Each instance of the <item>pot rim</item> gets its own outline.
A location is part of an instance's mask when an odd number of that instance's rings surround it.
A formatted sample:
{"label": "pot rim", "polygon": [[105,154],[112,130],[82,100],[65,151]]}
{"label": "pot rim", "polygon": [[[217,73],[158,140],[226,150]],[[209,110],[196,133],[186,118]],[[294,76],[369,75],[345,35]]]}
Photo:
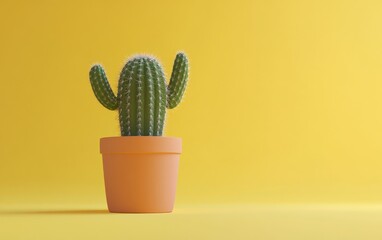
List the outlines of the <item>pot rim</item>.
{"label": "pot rim", "polygon": [[104,137],[100,139],[100,150],[101,154],[117,154],[121,153],[138,154],[180,154],[182,151],[182,139],[177,137],[150,136],[114,136],[112,137]]}

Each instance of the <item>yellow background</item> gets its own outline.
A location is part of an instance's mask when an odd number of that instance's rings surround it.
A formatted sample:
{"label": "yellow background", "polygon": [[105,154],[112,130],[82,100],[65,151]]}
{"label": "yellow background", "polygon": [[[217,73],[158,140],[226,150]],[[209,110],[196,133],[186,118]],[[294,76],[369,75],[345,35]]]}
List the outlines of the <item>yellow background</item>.
{"label": "yellow background", "polygon": [[99,138],[119,134],[117,113],[105,109],[95,100],[87,75],[92,63],[103,63],[114,90],[124,61],[135,53],[149,53],[158,56],[169,76],[177,50],[183,50],[188,54],[191,66],[189,85],[184,100],[176,109],[168,111],[165,135],[183,137],[184,151],[182,155],[177,196],[177,203],[231,203],[314,202],[329,203],[380,202],[382,198],[382,69],[382,3],[378,1],[344,1],[266,1],[2,1],[0,11],[0,79],[1,83],[0,104],[0,203],[4,205],[22,203],[64,203],[105,204]]}

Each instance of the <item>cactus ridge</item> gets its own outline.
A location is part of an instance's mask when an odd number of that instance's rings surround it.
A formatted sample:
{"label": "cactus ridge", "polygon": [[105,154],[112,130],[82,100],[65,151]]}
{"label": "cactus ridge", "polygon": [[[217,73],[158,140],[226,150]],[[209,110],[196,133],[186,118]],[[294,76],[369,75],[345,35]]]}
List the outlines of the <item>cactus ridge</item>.
{"label": "cactus ridge", "polygon": [[162,136],[165,120],[166,108],[173,108],[177,106],[181,100],[186,87],[188,76],[188,61],[185,53],[178,53],[174,62],[173,70],[169,84],[167,87],[163,70],[159,62],[154,57],[143,55],[138,55],[128,60],[121,71],[119,80],[117,98],[114,94],[107,79],[105,72],[101,65],[94,65],[91,69],[89,75],[92,88],[97,99],[102,105],[111,110],[118,109],[121,134],[123,136]]}

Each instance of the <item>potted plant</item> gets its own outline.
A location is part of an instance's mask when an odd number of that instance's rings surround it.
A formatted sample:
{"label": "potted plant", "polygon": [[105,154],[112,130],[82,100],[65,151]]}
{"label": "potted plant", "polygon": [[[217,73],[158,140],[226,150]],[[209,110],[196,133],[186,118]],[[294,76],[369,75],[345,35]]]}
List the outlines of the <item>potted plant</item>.
{"label": "potted plant", "polygon": [[129,59],[122,69],[119,79],[117,96],[114,95],[102,66],[98,64],[92,66],[89,74],[93,92],[100,103],[109,110],[118,110],[121,136],[100,138],[100,149],[103,159],[104,178],[108,208],[110,212],[133,212],[137,213],[172,212],[175,198],[179,159],[182,148],[181,138],[162,136],[164,125],[166,110],[176,107],[180,102],[185,90],[188,78],[188,59],[184,53],[178,53],[174,62],[171,78],[167,87],[163,70],[159,62],[154,57],[145,55],[138,55]]}

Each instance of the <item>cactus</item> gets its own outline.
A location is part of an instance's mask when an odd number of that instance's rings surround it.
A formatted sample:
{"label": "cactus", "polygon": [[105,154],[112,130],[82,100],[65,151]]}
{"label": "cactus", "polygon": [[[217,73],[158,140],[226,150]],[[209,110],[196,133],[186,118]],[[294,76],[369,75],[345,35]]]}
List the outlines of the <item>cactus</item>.
{"label": "cactus", "polygon": [[188,59],[184,53],[178,53],[174,62],[171,78],[167,87],[163,69],[157,60],[151,56],[139,55],[128,60],[121,72],[118,84],[118,91],[117,96],[114,95],[102,66],[98,64],[92,66],[89,75],[92,88],[95,95],[99,102],[105,107],[110,110],[114,110],[118,109],[121,134],[123,136],[162,136],[166,111],[166,107],[170,109],[174,108],[180,103],[186,87],[188,78]]}

